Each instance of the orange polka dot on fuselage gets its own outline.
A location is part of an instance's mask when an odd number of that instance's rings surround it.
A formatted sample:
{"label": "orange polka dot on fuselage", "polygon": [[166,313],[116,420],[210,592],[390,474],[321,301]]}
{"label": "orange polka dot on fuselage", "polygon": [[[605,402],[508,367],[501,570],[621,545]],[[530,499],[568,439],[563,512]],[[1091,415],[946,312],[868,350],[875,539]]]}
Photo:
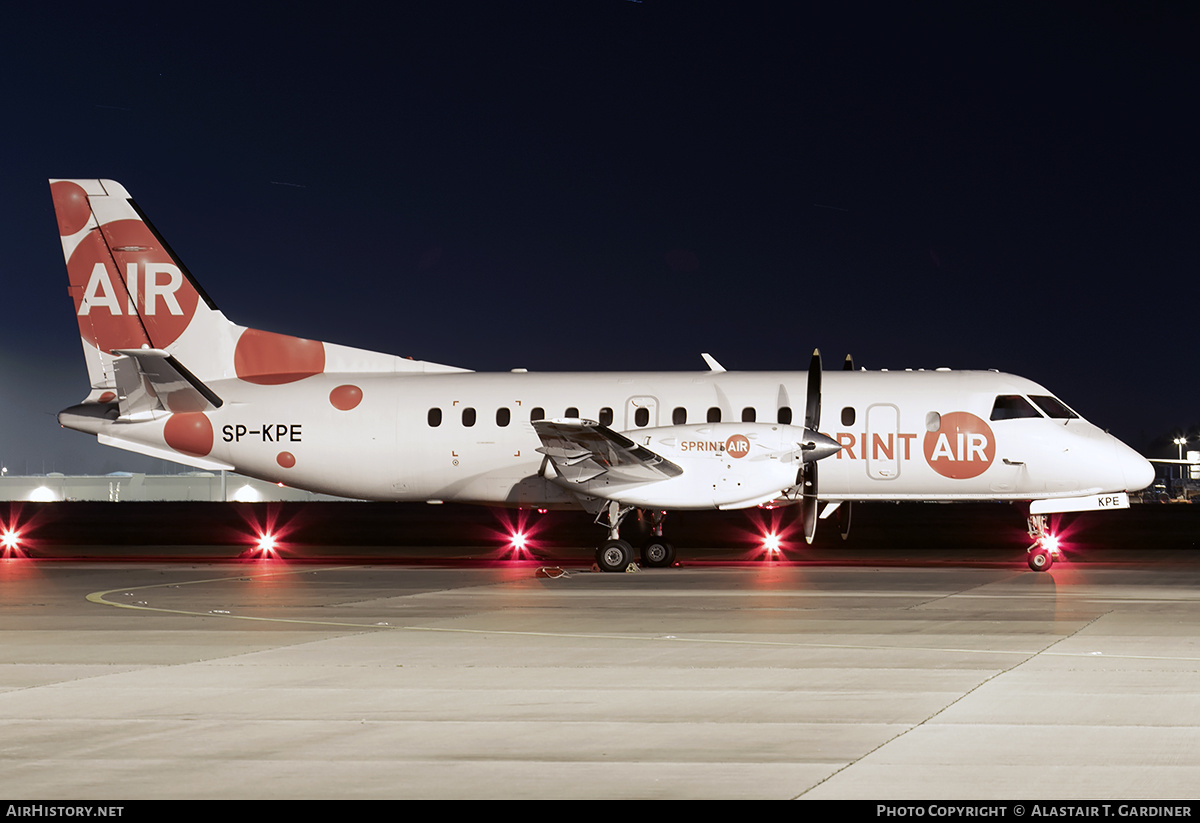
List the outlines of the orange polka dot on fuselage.
{"label": "orange polka dot on fuselage", "polygon": [[358,406],[363,398],[363,392],[359,387],[347,384],[339,386],[332,390],[329,397],[331,404],[336,408],[343,411],[348,411]]}

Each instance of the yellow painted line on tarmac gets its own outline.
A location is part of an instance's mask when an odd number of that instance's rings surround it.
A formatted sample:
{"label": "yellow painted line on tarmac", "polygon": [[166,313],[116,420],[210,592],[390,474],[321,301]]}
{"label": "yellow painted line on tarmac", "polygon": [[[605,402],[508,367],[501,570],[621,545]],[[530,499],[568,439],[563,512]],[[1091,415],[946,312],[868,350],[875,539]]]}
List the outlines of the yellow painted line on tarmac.
{"label": "yellow painted line on tarmac", "polygon": [[[184,581],[163,582],[143,586],[114,588],[85,595],[88,602],[118,608],[138,611],[263,622],[327,626],[358,629],[371,628],[377,629],[396,628],[391,626],[340,621],[326,621],[307,619],[265,617],[208,611],[199,611],[158,607],[144,604],[117,602],[106,598],[115,593],[128,594],[139,591],[216,583],[225,583],[254,578],[265,578],[277,576],[315,573],[312,568],[291,570],[280,570],[255,574],[240,573],[232,576]],[[323,568],[318,571],[339,571],[352,569],[356,566]]]}
{"label": "yellow painted line on tarmac", "polygon": [[400,626],[383,623],[363,623],[344,621],[255,616],[221,612],[174,609],[135,603],[116,602],[105,598],[115,593],[127,594],[138,591],[215,583],[226,583],[245,579],[359,569],[361,565],[315,569],[280,570],[255,574],[241,573],[225,577],[158,583],[143,586],[115,588],[86,595],[86,600],[96,604],[130,610],[190,616],[359,630],[366,629],[568,639],[697,643],[701,644],[815,649],[875,651],[896,651],[908,653],[937,653],[971,655],[1014,656],[1029,658],[1040,656],[1103,659],[1167,660],[1184,662],[1200,660],[1197,656],[1152,655],[1119,653],[1053,651],[1053,647],[1066,638],[1059,638],[1042,649],[983,649],[871,643],[827,643],[665,635],[623,635],[418,626]]}

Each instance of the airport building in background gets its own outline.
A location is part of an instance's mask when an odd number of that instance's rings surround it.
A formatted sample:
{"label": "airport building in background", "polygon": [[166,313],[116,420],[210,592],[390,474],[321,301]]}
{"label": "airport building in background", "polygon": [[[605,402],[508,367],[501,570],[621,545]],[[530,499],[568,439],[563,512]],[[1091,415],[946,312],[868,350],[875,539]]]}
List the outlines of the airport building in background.
{"label": "airport building in background", "polygon": [[116,472],[104,475],[67,475],[60,473],[31,476],[11,476],[5,473],[0,477],[0,500],[39,502],[72,501],[195,501],[218,502],[338,501],[345,498],[305,491],[228,472],[191,472],[175,475]]}

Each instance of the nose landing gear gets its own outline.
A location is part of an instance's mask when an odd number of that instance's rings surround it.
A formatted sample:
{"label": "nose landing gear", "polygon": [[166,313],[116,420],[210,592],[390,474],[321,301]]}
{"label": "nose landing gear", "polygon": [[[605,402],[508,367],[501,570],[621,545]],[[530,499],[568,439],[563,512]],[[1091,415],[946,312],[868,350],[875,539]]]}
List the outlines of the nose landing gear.
{"label": "nose landing gear", "polygon": [[1027,528],[1029,535],[1034,541],[1028,550],[1028,564],[1031,570],[1040,572],[1049,570],[1055,560],[1061,558],[1057,538],[1048,531],[1047,515],[1028,515],[1027,520]]}

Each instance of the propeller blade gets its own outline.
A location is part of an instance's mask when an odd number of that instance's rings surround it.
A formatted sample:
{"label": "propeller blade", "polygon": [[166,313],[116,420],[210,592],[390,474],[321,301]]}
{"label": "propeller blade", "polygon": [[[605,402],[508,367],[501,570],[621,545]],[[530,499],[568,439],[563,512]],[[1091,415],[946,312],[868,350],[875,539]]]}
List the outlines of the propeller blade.
{"label": "propeller blade", "polygon": [[819,427],[821,408],[821,358],[819,349],[815,349],[810,364],[808,373],[805,424],[805,428],[811,431],[817,431]]}
{"label": "propeller blade", "polygon": [[[817,519],[818,489],[818,456],[814,454],[812,460],[803,463],[798,478],[802,493],[801,504],[801,514],[806,542],[811,544],[815,536]],[[808,372],[805,421],[806,437],[820,437],[819,430],[821,411],[821,375],[822,369],[819,349],[814,349]]]}
{"label": "propeller blade", "polygon": [[843,540],[848,540],[851,523],[851,516],[852,512],[851,505],[851,501],[844,501],[838,509],[837,515],[840,533]]}
{"label": "propeller blade", "polygon": [[813,543],[818,518],[817,508],[818,504],[817,491],[818,464],[815,462],[804,464],[803,475],[801,510],[805,539],[808,544]]}

